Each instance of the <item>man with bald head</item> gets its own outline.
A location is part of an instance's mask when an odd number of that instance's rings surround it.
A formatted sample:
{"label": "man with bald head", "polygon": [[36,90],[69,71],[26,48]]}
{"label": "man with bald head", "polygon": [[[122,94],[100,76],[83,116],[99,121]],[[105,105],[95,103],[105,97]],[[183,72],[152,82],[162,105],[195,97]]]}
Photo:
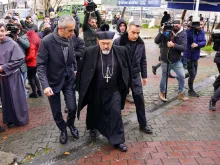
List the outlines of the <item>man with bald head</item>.
{"label": "man with bald head", "polygon": [[[77,69],[76,60],[73,43],[71,39],[74,34],[75,24],[75,20],[71,16],[65,15],[60,18],[58,22],[58,26],[53,33],[50,34],[43,38],[41,42],[37,58],[38,74],[40,80],[45,94],[48,98],[51,108],[54,119],[57,125],[61,132],[60,137],[60,143],[65,144],[68,138],[67,133],[66,126],[69,126],[70,131],[74,138],[78,138],[79,136],[78,131],[74,125],[76,110],[75,83],[75,76]],[[64,121],[62,116],[61,109],[61,105],[60,94],[61,90],[63,92],[64,98],[68,111],[67,123]]]}

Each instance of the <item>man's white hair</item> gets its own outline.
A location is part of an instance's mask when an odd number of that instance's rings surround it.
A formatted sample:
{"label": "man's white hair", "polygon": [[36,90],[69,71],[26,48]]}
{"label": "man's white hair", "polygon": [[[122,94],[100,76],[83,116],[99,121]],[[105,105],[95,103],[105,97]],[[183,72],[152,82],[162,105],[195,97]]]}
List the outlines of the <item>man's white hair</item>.
{"label": "man's white hair", "polygon": [[60,27],[65,28],[68,23],[73,23],[75,26],[75,20],[72,16],[68,15],[64,15],[60,17],[58,21],[58,27]]}

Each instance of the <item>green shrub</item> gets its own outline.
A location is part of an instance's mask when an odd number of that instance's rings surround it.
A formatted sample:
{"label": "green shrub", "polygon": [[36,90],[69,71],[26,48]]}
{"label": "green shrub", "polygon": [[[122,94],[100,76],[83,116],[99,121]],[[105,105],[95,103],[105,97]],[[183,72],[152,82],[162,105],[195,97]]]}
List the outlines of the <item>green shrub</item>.
{"label": "green shrub", "polygon": [[142,28],[148,28],[148,24],[142,24]]}
{"label": "green shrub", "polygon": [[208,45],[204,47],[201,49],[204,51],[212,52],[213,50],[214,52],[213,47],[212,45]]}
{"label": "green shrub", "polygon": [[37,16],[38,18],[38,20],[40,20],[44,19],[44,15],[41,15],[41,14]]}

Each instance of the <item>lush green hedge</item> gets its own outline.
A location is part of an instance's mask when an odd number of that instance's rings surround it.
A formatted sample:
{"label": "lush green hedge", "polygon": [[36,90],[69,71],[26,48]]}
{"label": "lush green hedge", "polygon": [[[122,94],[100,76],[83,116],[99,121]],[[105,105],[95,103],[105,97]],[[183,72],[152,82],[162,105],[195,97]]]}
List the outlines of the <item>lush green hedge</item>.
{"label": "lush green hedge", "polygon": [[148,24],[142,24],[142,28],[148,28]]}
{"label": "lush green hedge", "polygon": [[202,50],[210,52],[214,51],[213,48],[213,46],[212,45],[208,45],[204,47],[203,46]]}
{"label": "lush green hedge", "polygon": [[36,17],[38,17],[38,20],[40,20],[44,19],[44,15],[42,14],[40,14]]}

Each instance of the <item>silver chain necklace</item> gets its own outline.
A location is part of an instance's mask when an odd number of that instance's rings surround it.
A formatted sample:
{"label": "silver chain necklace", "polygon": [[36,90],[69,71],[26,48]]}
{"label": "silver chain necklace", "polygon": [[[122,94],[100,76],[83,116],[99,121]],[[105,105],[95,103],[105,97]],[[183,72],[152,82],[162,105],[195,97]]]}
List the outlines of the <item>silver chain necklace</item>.
{"label": "silver chain necklace", "polygon": [[104,71],[103,66],[104,68],[103,63],[103,56],[102,58],[103,55],[101,51],[100,50],[101,56],[102,70],[102,75],[104,79],[105,77],[107,84],[109,80],[112,76],[114,72],[114,62],[113,51],[112,54],[112,71],[111,73],[108,65],[107,63],[107,67],[105,76],[104,74]]}

